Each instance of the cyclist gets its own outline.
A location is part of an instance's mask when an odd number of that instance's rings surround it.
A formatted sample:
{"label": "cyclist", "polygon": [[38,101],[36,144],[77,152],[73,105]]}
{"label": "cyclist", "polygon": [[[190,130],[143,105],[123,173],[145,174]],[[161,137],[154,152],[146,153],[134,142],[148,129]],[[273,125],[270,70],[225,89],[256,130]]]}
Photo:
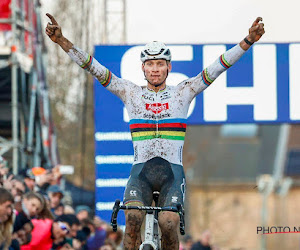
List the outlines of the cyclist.
{"label": "cyclist", "polygon": [[[47,23],[46,33],[52,41],[58,44],[78,65],[87,70],[107,89],[119,97],[126,106],[130,119],[130,127],[134,149],[134,162],[124,196],[124,205],[152,205],[152,191],[160,191],[159,206],[172,206],[179,202],[183,204],[185,192],[185,180],[182,162],[182,153],[186,128],[186,119],[189,106],[193,98],[205,89],[223,72],[235,63],[250,47],[253,43],[259,40],[264,33],[264,25],[260,17],[256,18],[249,30],[249,34],[238,44],[223,54],[213,63],[196,76],[186,80],[175,86],[166,86],[166,79],[172,67],[170,50],[161,42],[152,42],[146,45],[141,54],[142,68],[148,86],[139,86],[127,80],[118,78],[91,56],[75,46],[62,35],[61,27],[51,15],[47,14],[52,23]],[[162,249],[179,249],[177,230],[180,216],[171,212],[160,212],[159,217],[159,223],[162,234]],[[131,210],[126,213],[126,225],[124,241],[124,249],[137,249],[141,242],[140,228],[145,214],[140,211]]]}

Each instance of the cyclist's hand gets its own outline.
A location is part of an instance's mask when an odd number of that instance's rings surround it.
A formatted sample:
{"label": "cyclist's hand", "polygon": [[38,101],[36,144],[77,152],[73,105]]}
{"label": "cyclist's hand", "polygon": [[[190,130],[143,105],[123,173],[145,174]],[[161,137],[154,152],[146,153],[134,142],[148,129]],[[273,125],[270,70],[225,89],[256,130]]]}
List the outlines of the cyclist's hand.
{"label": "cyclist's hand", "polygon": [[45,31],[46,33],[53,42],[58,43],[59,39],[61,39],[63,37],[62,33],[61,28],[58,24],[54,17],[51,14],[47,13],[46,15],[49,17],[52,23],[48,23]]}
{"label": "cyclist's hand", "polygon": [[255,21],[253,23],[250,29],[249,30],[249,35],[247,37],[248,40],[253,43],[258,41],[262,36],[265,32],[264,27],[264,23],[262,23],[262,19],[261,17],[257,17]]}

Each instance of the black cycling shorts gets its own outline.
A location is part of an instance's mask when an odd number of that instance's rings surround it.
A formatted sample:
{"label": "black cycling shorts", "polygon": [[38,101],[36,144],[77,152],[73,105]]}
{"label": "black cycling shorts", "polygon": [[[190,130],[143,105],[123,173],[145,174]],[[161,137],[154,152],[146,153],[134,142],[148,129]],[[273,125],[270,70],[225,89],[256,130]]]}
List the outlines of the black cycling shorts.
{"label": "black cycling shorts", "polygon": [[126,205],[139,205],[152,206],[153,192],[158,190],[160,193],[158,202],[158,206],[173,206],[180,202],[183,206],[185,195],[185,178],[183,166],[170,163],[167,161],[159,157],[155,157],[147,162],[133,165],[131,171],[129,179],[125,190],[123,203]]}

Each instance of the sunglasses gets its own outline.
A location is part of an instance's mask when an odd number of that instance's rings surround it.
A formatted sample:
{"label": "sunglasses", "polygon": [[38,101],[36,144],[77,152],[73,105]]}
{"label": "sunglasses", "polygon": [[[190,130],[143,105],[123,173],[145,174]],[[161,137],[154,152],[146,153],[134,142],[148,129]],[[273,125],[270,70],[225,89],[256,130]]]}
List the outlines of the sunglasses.
{"label": "sunglasses", "polygon": [[68,234],[70,232],[69,229],[66,224],[60,221],[58,221],[58,224],[60,228]]}

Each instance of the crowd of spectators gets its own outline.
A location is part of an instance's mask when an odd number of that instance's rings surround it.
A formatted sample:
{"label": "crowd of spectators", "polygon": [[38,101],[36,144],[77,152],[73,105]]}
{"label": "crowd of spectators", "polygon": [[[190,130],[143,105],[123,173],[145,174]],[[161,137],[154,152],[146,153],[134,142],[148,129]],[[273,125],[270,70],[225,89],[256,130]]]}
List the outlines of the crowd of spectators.
{"label": "crowd of spectators", "polygon": [[210,230],[207,229],[202,232],[194,238],[190,235],[186,235],[181,239],[180,244],[179,250],[220,250],[220,249],[217,245],[212,243],[212,236]]}
{"label": "crowd of spectators", "polygon": [[[117,250],[122,249],[121,245],[123,236],[123,231],[119,228],[117,232],[113,232],[111,226],[96,216],[92,216],[92,212],[91,208],[85,205],[81,205],[74,207],[67,205],[64,201],[65,192],[60,187],[59,183],[61,176],[57,167],[49,170],[39,167],[21,170],[16,176],[10,173],[6,160],[0,156],[0,250],[46,250],[59,249],[64,250],[68,249],[79,250]],[[211,244],[211,234],[209,230],[205,230],[197,239],[193,239],[191,235],[185,235],[180,242],[180,250],[220,250],[217,246]]]}
{"label": "crowd of spectators", "polygon": [[96,216],[92,216],[92,212],[89,206],[82,205],[73,207],[64,203],[64,192],[60,187],[59,183],[61,176],[58,168],[48,169],[49,170],[39,167],[21,170],[16,176],[10,173],[6,160],[0,156],[0,250],[38,250],[59,249],[63,250],[68,249],[81,250],[112,250],[121,249],[122,231],[113,232],[108,224]]}

